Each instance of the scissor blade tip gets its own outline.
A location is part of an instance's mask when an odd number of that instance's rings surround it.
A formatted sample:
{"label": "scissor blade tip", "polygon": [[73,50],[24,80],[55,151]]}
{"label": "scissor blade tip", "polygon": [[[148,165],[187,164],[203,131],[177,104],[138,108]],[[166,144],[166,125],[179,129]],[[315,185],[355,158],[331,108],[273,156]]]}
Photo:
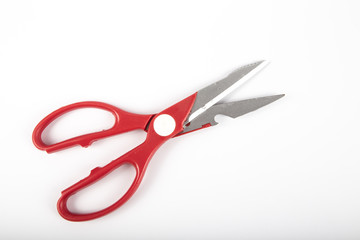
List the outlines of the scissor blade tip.
{"label": "scissor blade tip", "polygon": [[275,95],[266,97],[264,97],[268,99],[268,104],[276,101],[285,96],[285,94],[278,94],[280,95]]}
{"label": "scissor blade tip", "polygon": [[275,101],[285,96],[285,94],[280,94],[276,95],[270,96],[271,100],[272,98],[274,102]]}
{"label": "scissor blade tip", "polygon": [[[269,64],[269,61],[265,60],[259,60],[246,65],[244,65],[234,70],[232,73],[243,73],[245,68],[247,71],[245,75],[248,75],[248,79],[249,78],[259,71],[261,70]],[[249,73],[252,72],[252,74]]]}
{"label": "scissor blade tip", "polygon": [[256,68],[260,70],[261,69],[267,66],[270,62],[271,61],[265,60],[260,60],[255,62],[254,62],[251,64],[250,65],[254,66],[254,70]]}
{"label": "scissor blade tip", "polygon": [[255,62],[253,63],[257,64],[266,64],[266,65],[270,63],[270,61],[268,60],[263,59]]}

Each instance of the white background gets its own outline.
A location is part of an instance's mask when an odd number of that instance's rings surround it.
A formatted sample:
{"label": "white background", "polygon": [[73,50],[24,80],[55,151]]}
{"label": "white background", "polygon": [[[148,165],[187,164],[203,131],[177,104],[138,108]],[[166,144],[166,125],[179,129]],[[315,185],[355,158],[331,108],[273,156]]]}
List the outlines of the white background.
{"label": "white background", "polygon": [[[1,106],[0,239],[360,239],[360,152],[359,148],[360,122],[360,73],[359,69],[360,43],[360,6],[357,1],[278,1],[68,1],[0,1],[0,98]],[[237,67],[262,58],[271,61],[270,65],[226,100],[234,100],[285,93],[286,97],[255,112],[234,120],[223,116],[215,118],[220,122],[218,126],[177,138],[168,142],[154,155],[141,186],[129,202],[111,214],[93,221],[76,223],[63,220],[56,211],[56,203],[61,191],[89,174],[91,169],[104,165],[142,142],[146,133],[137,131],[98,141],[88,148],[77,147],[52,154],[47,154],[35,148],[31,140],[32,131],[38,122],[53,110],[74,102],[88,100],[102,101],[136,113],[157,113],[225,75]],[[65,117],[46,132],[45,140],[53,142],[82,133],[109,127],[112,123],[111,115],[95,110],[83,110]],[[117,170],[98,185],[72,199],[71,207],[80,211],[98,209],[118,198],[129,169]]]}

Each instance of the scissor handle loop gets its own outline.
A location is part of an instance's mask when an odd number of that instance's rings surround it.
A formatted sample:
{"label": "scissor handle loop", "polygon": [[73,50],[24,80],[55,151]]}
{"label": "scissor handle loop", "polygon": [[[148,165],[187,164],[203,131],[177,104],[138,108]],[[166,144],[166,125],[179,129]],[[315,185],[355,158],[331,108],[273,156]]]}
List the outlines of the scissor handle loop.
{"label": "scissor handle loop", "polygon": [[[136,129],[141,129],[145,130],[147,124],[153,115],[142,115],[130,113],[122,110],[112,105],[100,102],[92,101],[85,101],[72,104],[65,106],[51,113],[42,120],[39,123],[34,129],[32,139],[34,144],[38,149],[47,151],[49,153],[60,150],[77,145],[81,145],[82,147],[86,147],[90,145],[95,141],[99,139],[111,136],[117,134],[122,133]],[[47,144],[43,142],[42,138],[42,134],[46,127],[48,127],[51,122],[63,115],[67,113],[82,108],[96,108],[104,110],[110,112],[115,118],[115,122],[113,126],[109,129],[97,132],[82,135],[71,138],[57,143],[51,144]]]}
{"label": "scissor handle loop", "polygon": [[[117,159],[111,162],[103,167],[98,167],[92,170],[89,176],[76,183],[62,192],[57,204],[57,208],[60,215],[65,219],[72,221],[85,221],[101,217],[113,211],[125,203],[135,192],[139,186],[143,177],[147,164],[151,158],[152,154],[148,155],[141,152],[147,147],[143,144]],[[125,194],[117,201],[111,205],[99,211],[88,213],[81,214],[72,212],[68,209],[67,204],[68,199],[79,191],[93,184],[124,164],[130,164],[135,167],[136,175],[131,185]]]}

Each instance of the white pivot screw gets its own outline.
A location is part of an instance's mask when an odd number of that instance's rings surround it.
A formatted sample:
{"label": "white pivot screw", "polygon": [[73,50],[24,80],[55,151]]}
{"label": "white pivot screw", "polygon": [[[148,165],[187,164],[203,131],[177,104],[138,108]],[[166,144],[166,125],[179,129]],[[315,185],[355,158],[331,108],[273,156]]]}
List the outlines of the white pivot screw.
{"label": "white pivot screw", "polygon": [[154,129],[157,134],[161,136],[168,136],[175,130],[176,124],[176,123],[173,117],[167,114],[163,114],[161,115],[157,116],[154,122]]}

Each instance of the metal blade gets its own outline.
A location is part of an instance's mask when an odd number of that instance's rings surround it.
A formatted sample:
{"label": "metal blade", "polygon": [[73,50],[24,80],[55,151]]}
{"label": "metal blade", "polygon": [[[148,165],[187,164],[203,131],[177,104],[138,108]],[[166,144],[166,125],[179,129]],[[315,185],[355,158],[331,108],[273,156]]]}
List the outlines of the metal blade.
{"label": "metal blade", "polygon": [[186,123],[190,122],[198,116],[204,112],[238,87],[244,83],[250,78],[267,65],[267,61],[259,61],[239,68],[231,73],[225,78],[202,89],[198,91],[195,102],[191,110],[188,119],[184,122]]}
{"label": "metal blade", "polygon": [[189,125],[185,127],[183,131],[179,135],[187,132],[196,130],[201,129],[204,125],[209,124],[212,126],[219,124],[215,120],[215,116],[220,114],[235,118],[248,113],[254,111],[275,101],[279,99],[285,95],[283,94],[277,95],[257,98],[227,103],[217,104],[209,108],[208,110],[191,121]]}

